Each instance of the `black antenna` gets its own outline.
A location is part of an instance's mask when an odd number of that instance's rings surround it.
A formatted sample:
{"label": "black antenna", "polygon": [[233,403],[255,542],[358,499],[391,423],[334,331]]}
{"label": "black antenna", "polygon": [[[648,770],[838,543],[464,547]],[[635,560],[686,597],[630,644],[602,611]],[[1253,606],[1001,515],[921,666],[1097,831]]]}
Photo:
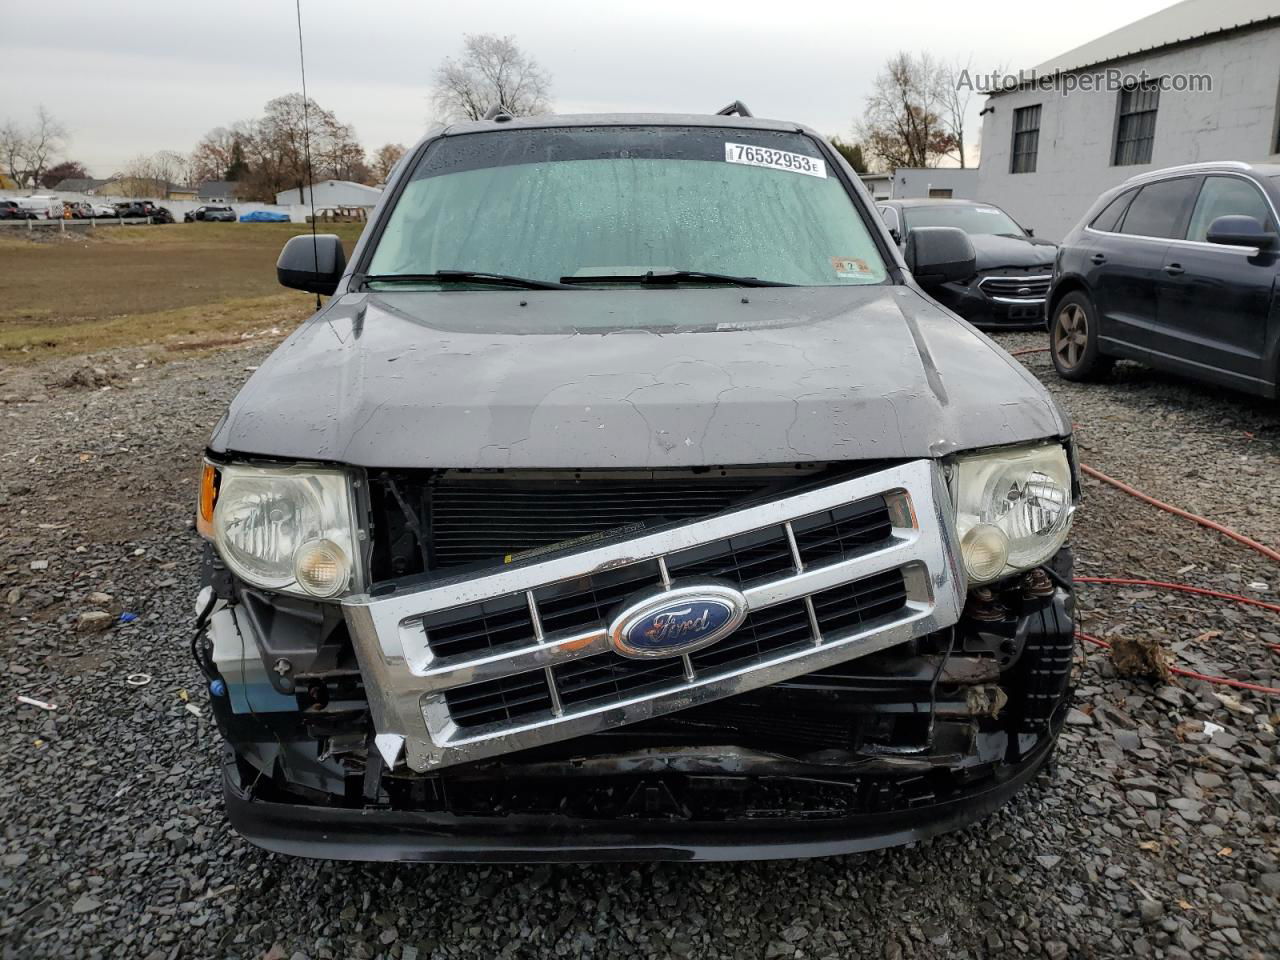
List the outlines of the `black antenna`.
{"label": "black antenna", "polygon": [[[303,102],[304,130],[304,146],[307,181],[310,198],[310,215],[313,244],[314,272],[319,275],[318,252],[316,233],[316,220],[314,198],[314,180],[310,147],[310,132],[308,112],[308,101],[305,74],[305,60],[304,56],[301,11],[301,0],[295,0],[296,9]],[[316,311],[321,309],[321,295],[316,292]]]}

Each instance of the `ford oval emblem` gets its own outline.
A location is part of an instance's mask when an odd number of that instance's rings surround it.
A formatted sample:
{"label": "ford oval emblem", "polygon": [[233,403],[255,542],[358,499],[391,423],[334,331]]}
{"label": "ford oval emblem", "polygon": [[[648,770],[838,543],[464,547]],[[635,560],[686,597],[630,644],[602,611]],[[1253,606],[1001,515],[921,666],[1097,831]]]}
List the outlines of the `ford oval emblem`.
{"label": "ford oval emblem", "polygon": [[633,658],[670,657],[685,654],[710,645],[726,637],[740,626],[747,614],[746,598],[737,590],[721,585],[676,587],[628,606],[612,622],[609,629],[611,644],[620,655]]}

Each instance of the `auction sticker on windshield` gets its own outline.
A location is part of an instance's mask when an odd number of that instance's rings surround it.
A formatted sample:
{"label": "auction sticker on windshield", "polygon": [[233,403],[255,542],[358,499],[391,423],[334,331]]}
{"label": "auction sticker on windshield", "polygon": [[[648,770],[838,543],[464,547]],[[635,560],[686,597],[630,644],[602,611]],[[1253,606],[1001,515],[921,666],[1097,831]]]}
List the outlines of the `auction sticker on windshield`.
{"label": "auction sticker on windshield", "polygon": [[825,164],[822,160],[796,153],[749,145],[725,142],[725,158],[726,162],[757,166],[826,178]]}

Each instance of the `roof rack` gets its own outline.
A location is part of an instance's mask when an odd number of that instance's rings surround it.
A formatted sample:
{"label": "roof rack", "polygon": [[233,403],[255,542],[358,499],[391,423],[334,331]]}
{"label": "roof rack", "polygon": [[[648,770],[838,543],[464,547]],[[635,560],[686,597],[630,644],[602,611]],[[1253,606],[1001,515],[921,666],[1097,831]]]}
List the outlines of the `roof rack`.
{"label": "roof rack", "polygon": [[717,116],[731,116],[736,114],[741,117],[751,117],[754,115],[741,100],[736,100],[716,112]]}
{"label": "roof rack", "polygon": [[1175,173],[1185,173],[1203,171],[1223,168],[1247,171],[1251,169],[1251,165],[1243,161],[1227,160],[1219,161],[1204,161],[1182,164],[1136,174],[1126,179],[1123,183],[1129,183],[1153,177]]}

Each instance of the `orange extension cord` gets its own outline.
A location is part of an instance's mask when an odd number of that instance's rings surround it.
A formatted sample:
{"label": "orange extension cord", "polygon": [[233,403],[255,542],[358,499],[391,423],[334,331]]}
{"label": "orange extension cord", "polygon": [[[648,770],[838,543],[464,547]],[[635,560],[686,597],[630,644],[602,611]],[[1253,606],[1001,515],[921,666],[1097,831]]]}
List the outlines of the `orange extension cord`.
{"label": "orange extension cord", "polygon": [[[1080,464],[1081,471],[1090,476],[1146,503],[1215,531],[1280,564],[1280,552],[1221,524],[1150,496],[1085,464]],[[1141,579],[1104,577],[1076,577],[1076,583],[1121,586],[1145,586],[1153,588],[1212,597],[1280,613],[1280,605],[1238,595],[1183,584]],[[1280,695],[1280,689],[1219,676],[1213,676],[1174,666],[1170,670],[1177,675],[1221,685],[1272,695]],[[1075,634],[1082,640],[1105,650],[1111,648],[1108,642],[1078,629]],[[1010,355],[1015,357],[1048,351],[1049,347],[1033,347],[1013,351]],[[1273,652],[1280,652],[1280,644],[1267,643]]]}

